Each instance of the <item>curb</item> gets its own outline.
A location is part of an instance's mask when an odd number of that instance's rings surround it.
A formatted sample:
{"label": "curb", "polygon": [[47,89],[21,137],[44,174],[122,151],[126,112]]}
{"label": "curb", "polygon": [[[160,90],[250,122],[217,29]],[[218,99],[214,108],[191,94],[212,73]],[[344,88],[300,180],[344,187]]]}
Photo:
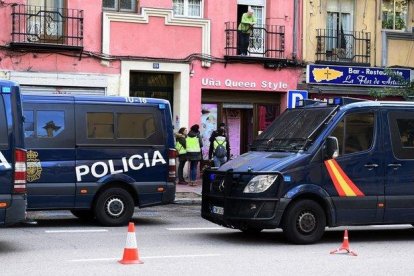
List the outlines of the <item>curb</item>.
{"label": "curb", "polygon": [[191,192],[178,192],[176,193],[176,197],[174,203],[174,204],[189,205],[200,205],[201,203],[201,195],[197,193]]}
{"label": "curb", "polygon": [[186,205],[201,205],[201,198],[178,198],[180,199],[176,199],[173,204]]}

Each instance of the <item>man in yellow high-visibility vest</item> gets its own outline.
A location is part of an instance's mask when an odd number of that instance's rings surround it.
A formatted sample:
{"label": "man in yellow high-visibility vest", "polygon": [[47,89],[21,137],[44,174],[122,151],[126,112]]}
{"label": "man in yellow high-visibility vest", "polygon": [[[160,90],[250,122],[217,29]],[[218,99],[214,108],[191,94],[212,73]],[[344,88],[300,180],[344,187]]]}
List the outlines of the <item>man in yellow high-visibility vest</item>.
{"label": "man in yellow high-visibility vest", "polygon": [[175,147],[178,153],[178,159],[179,163],[178,170],[178,184],[183,185],[189,184],[185,181],[183,174],[184,167],[187,160],[186,140],[187,134],[187,128],[183,127],[179,129],[178,133],[176,133],[176,143]]}
{"label": "man in yellow high-visibility vest", "polygon": [[202,146],[203,146],[200,133],[199,130],[199,126],[200,125],[196,124],[191,127],[187,137],[186,139],[186,143],[187,147],[186,146],[188,160],[190,161],[190,186],[195,186],[196,184],[197,172],[198,162],[202,159],[201,150]]}

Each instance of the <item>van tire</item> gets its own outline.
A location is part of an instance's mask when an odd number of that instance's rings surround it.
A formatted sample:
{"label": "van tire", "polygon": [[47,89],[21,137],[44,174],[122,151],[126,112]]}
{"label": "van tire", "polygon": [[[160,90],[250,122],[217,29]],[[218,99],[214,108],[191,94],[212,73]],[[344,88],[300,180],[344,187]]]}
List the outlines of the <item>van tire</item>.
{"label": "van tire", "polygon": [[132,197],[129,192],[124,189],[118,187],[114,187],[103,191],[98,197],[95,203],[94,207],[94,211],[97,221],[101,224],[105,226],[120,226],[125,225],[129,222],[133,215],[135,206],[134,201]]}
{"label": "van tire", "polygon": [[300,200],[290,205],[284,215],[283,222],[283,232],[287,240],[292,243],[299,244],[309,244],[317,242],[323,236],[326,225],[326,216],[324,211],[318,203],[312,200]]}
{"label": "van tire", "polygon": [[89,221],[93,220],[95,216],[92,210],[71,210],[71,212],[74,216],[83,221]]}

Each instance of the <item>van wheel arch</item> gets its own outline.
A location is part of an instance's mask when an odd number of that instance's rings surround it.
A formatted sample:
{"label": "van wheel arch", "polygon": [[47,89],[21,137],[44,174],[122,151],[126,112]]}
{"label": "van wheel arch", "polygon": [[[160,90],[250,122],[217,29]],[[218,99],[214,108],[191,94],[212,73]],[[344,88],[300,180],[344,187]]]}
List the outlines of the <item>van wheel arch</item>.
{"label": "van wheel arch", "polygon": [[134,200],[134,202],[135,206],[139,206],[138,194],[130,184],[123,182],[110,182],[103,185],[101,185],[95,194],[94,198],[92,202],[91,209],[93,209],[97,200],[98,196],[106,190],[111,188],[116,187],[123,189],[124,189],[129,192],[132,197]]}
{"label": "van wheel arch", "polygon": [[302,198],[295,200],[288,205],[283,216],[282,223],[283,233],[288,241],[297,244],[309,244],[317,242],[323,235],[326,227],[326,213],[322,205],[313,199],[305,198]]}
{"label": "van wheel arch", "polygon": [[326,219],[326,226],[331,227],[335,226],[334,222],[335,220],[334,215],[331,213],[335,210],[330,200],[325,199],[315,194],[307,193],[306,193],[293,198],[285,208],[283,212],[283,216],[281,220],[281,226],[283,229],[283,223],[286,212],[291,205],[298,201],[303,200],[309,199],[314,201],[320,205],[324,211]]}
{"label": "van wheel arch", "polygon": [[[133,215],[135,206],[138,204],[138,196],[132,187],[126,183],[109,183],[100,188],[96,194],[92,203],[91,209],[95,215],[96,218],[99,223],[106,226],[115,226],[126,225]],[[116,213],[119,212],[119,215]]]}

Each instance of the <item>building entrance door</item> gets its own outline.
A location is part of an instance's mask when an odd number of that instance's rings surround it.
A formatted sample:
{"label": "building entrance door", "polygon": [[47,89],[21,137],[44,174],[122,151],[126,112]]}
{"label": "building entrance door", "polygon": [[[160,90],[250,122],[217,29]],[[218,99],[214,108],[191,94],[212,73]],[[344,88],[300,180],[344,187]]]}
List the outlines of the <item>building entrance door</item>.
{"label": "building entrance door", "polygon": [[253,140],[253,108],[223,108],[223,121],[226,123],[228,136],[231,149],[230,153],[232,158],[236,157],[248,151],[249,147]]}

